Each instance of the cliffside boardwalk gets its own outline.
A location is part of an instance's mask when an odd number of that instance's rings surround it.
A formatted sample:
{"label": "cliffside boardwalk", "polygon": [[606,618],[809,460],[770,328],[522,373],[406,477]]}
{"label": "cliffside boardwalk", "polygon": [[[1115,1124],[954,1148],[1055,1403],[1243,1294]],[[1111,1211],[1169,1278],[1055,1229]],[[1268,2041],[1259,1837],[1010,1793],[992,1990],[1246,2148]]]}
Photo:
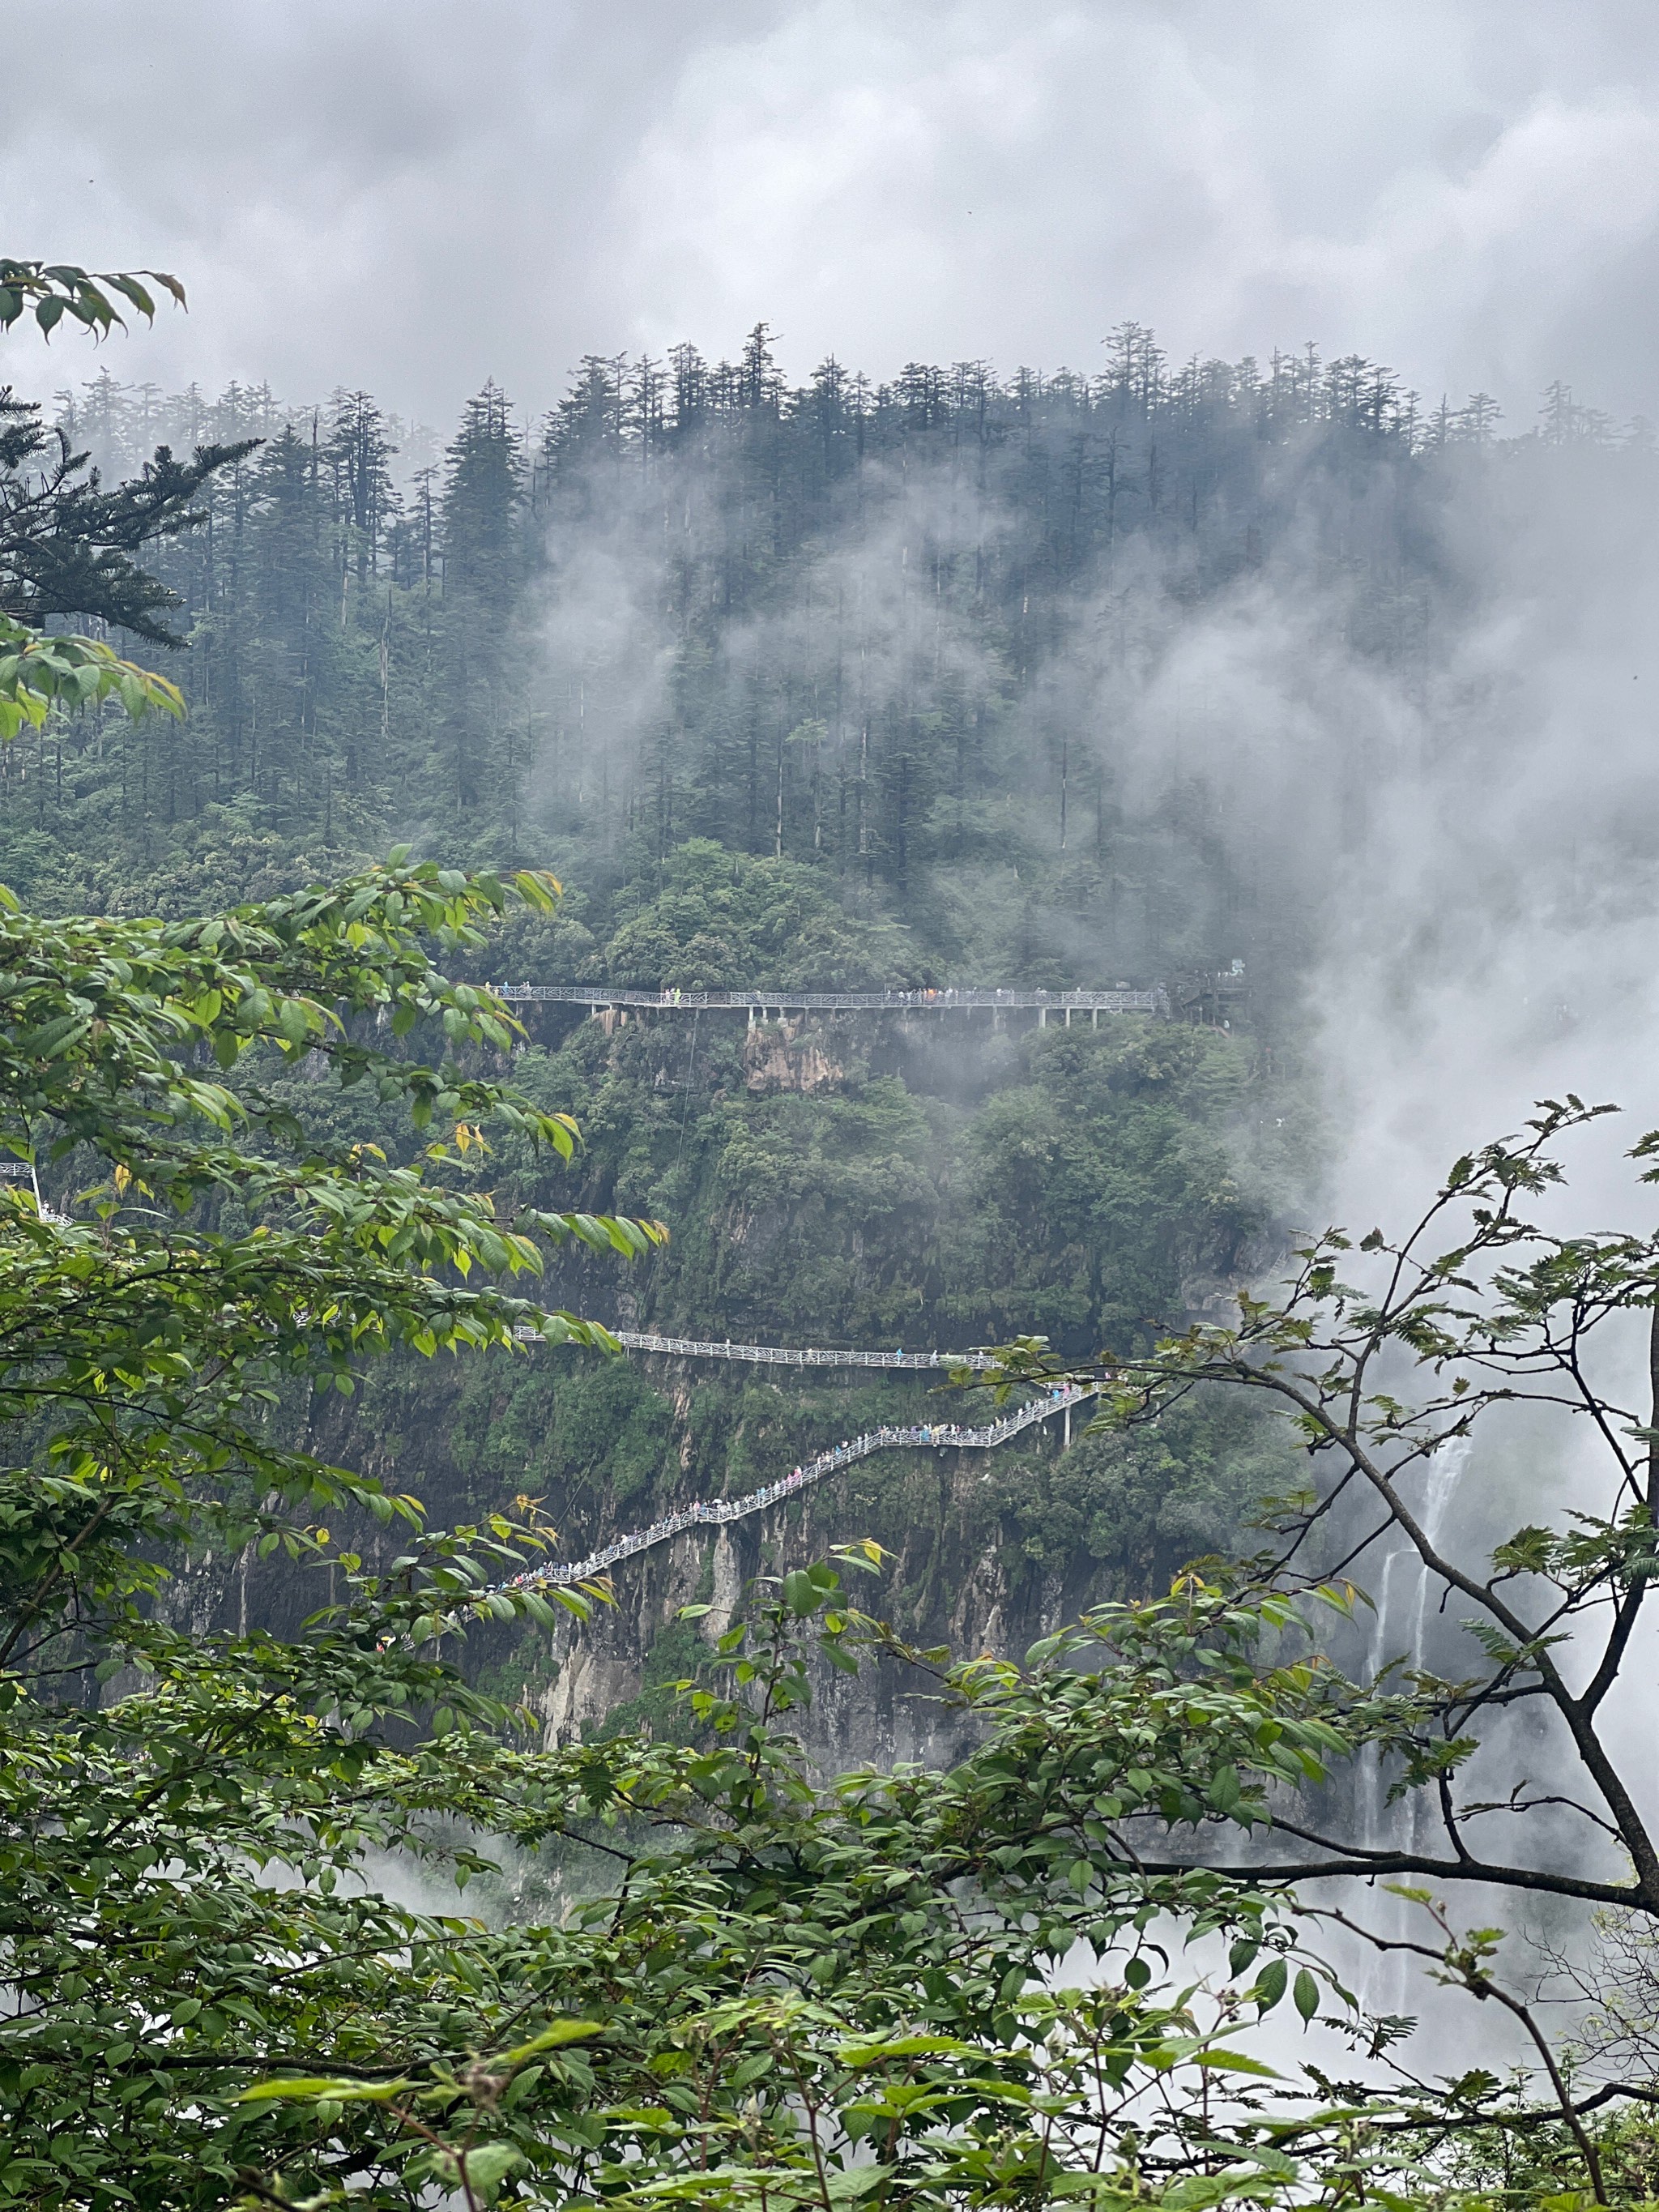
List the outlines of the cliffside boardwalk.
{"label": "cliffside boardwalk", "polygon": [[[552,1003],[585,1006],[593,1013],[743,1012],[750,1026],[793,1013],[857,1012],[940,1014],[1036,1011],[1041,1027],[1054,1012],[1070,1027],[1073,1015],[1087,1012],[1096,1027],[1101,1012],[1172,1018],[1171,998],[1164,987],[1066,991],[964,988],[854,993],[811,992],[775,986],[735,991],[624,988],[599,984],[545,985],[494,982],[489,988],[507,1004]],[[722,1526],[767,1509],[872,1452],[891,1449],[993,1449],[1039,1422],[1063,1414],[1069,1443],[1071,1410],[1095,1390],[1056,1390],[981,1428],[952,1424],[886,1425],[836,1445],[781,1479],[739,1498],[698,1501],[609,1544],[581,1560],[527,1570],[504,1587],[580,1582],[696,1526]],[[799,1368],[990,1370],[999,1363],[989,1352],[854,1351],[833,1347],[793,1347],[674,1337],[617,1328],[611,1333],[626,1350],[672,1357],[719,1359]],[[1242,981],[1242,966],[1229,981]]]}
{"label": "cliffside boardwalk", "polygon": [[882,1450],[896,1449],[992,1449],[1034,1425],[1063,1413],[1068,1419],[1072,1408],[1097,1395],[1095,1388],[1054,1389],[999,1421],[978,1428],[945,1423],[879,1426],[829,1449],[780,1479],[737,1499],[699,1500],[639,1530],[623,1535],[581,1560],[529,1569],[497,1587],[517,1588],[578,1583],[602,1573],[618,1561],[653,1547],[693,1527],[726,1525],[783,1501],[857,1460]]}
{"label": "cliffside boardwalk", "polygon": [[[805,1368],[854,1368],[910,1371],[964,1369],[977,1372],[992,1371],[1000,1363],[992,1352],[869,1351],[823,1347],[792,1347],[725,1340],[688,1340],[617,1328],[609,1332],[625,1349],[665,1356],[724,1359],[744,1363]],[[524,1340],[536,1344],[544,1340],[531,1330],[522,1332]]]}
{"label": "cliffside boardwalk", "polygon": [[1164,987],[1066,991],[963,988],[854,993],[810,992],[780,987],[757,987],[744,991],[641,990],[593,984],[547,985],[495,982],[489,987],[507,1004],[560,1003],[583,1006],[598,1013],[614,1009],[679,1012],[743,1011],[752,1024],[770,1016],[795,1012],[865,1011],[939,1013],[1036,1010],[1043,1026],[1050,1012],[1060,1012],[1068,1026],[1073,1013],[1088,1012],[1096,1026],[1100,1013],[1140,1012],[1168,1019],[1171,1003]]}

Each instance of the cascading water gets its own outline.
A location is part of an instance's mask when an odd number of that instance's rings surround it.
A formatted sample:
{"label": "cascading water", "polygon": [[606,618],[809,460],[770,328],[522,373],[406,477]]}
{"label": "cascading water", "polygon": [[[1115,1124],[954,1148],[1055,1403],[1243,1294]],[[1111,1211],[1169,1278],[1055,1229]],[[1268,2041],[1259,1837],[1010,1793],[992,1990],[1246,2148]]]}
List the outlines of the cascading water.
{"label": "cascading water", "polygon": [[[1407,1667],[1421,1663],[1431,1577],[1414,1546],[1402,1536],[1389,1550],[1374,1595],[1375,1616],[1365,1656],[1368,1680],[1392,1660],[1404,1660]],[[1382,1754],[1370,1751],[1362,1762],[1356,1802],[1359,1843],[1369,1848],[1416,1847],[1423,1808],[1420,1791],[1390,1804]],[[1449,1442],[1425,1463],[1424,1491],[1416,1508],[1418,1522],[1431,1545],[1437,1547],[1458,1482],[1469,1460],[1472,1439],[1460,1437]],[[1371,1954],[1360,1977],[1360,2000],[1369,2013],[1405,2012],[1408,1966],[1401,1954]],[[1405,1899],[1389,1899],[1387,1911],[1376,1917],[1378,1932],[1391,1936],[1404,1936],[1410,1908]]]}

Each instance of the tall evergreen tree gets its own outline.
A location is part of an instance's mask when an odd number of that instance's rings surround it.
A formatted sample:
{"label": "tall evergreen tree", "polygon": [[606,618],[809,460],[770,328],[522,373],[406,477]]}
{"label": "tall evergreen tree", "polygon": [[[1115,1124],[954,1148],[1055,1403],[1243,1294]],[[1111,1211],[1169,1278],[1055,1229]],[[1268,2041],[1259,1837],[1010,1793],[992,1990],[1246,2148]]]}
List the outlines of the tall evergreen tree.
{"label": "tall evergreen tree", "polygon": [[508,398],[492,380],[465,406],[458,434],[447,449],[441,513],[445,654],[439,696],[440,809],[453,820],[467,826],[505,797],[511,730],[521,686],[514,630],[528,566],[524,510],[527,472],[520,435],[512,422]]}
{"label": "tall evergreen tree", "polygon": [[360,593],[366,590],[368,575],[378,573],[386,538],[397,514],[398,503],[390,471],[390,461],[398,450],[389,436],[386,416],[368,393],[360,391],[335,392],[326,454],[335,477],[337,507],[347,533],[342,552]]}

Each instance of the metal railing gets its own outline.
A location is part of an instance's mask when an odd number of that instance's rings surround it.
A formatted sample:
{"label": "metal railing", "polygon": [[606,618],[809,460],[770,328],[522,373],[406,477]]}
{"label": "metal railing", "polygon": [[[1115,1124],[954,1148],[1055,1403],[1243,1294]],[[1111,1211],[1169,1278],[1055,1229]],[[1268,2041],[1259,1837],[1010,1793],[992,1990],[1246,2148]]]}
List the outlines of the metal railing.
{"label": "metal railing", "polygon": [[623,1008],[670,1012],[735,1010],[754,1016],[769,1012],[854,1011],[933,1012],[1035,1009],[1043,1012],[1143,1012],[1168,1018],[1170,998],[1162,985],[1148,990],[1000,990],[963,988],[861,993],[823,993],[768,986],[738,991],[650,991],[592,984],[551,985],[521,983],[495,983],[489,987],[507,1003],[562,1003],[580,1005],[597,1010]]}
{"label": "metal railing", "polygon": [[[1000,1363],[993,1352],[876,1351],[848,1350],[832,1347],[793,1347],[723,1340],[696,1340],[613,1328],[610,1332],[625,1349],[674,1357],[726,1359],[737,1362],[799,1368],[854,1368],[911,1371],[965,1369],[981,1373],[995,1369]],[[536,1332],[527,1329],[519,1333],[525,1342],[544,1341]]]}
{"label": "metal railing", "polygon": [[41,1194],[37,1170],[29,1162],[14,1159],[0,1161],[0,1178],[29,1184],[35,1199],[38,1218],[53,1227],[71,1225],[71,1217],[52,1207]]}
{"label": "metal railing", "polygon": [[1033,1425],[1063,1413],[1099,1395],[1097,1388],[1055,1389],[1000,1420],[979,1428],[942,1423],[881,1426],[836,1445],[777,1480],[737,1499],[700,1500],[612,1542],[580,1560],[532,1568],[495,1587],[504,1589],[548,1584],[565,1585],[593,1578],[620,1560],[637,1554],[695,1527],[721,1527],[782,1502],[848,1465],[878,1451],[895,1449],[991,1449]]}

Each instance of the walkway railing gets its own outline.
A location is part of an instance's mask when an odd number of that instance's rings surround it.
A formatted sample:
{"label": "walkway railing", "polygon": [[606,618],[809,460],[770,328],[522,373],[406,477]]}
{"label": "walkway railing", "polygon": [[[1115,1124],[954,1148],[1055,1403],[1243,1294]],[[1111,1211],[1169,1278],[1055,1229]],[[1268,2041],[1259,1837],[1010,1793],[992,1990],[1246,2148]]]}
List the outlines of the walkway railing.
{"label": "walkway railing", "polygon": [[1097,1395],[1095,1388],[1056,1389],[998,1421],[978,1428],[944,1423],[881,1426],[832,1447],[779,1480],[738,1498],[699,1501],[618,1539],[581,1560],[529,1569],[499,1588],[575,1583],[598,1576],[618,1561],[647,1550],[693,1528],[724,1526],[781,1503],[850,1463],[878,1451],[894,1449],[992,1449],[1033,1425],[1062,1413]]}
{"label": "walkway railing", "polygon": [[46,1224],[56,1226],[71,1226],[71,1218],[51,1206],[42,1197],[37,1171],[29,1162],[13,1159],[0,1161],[0,1178],[28,1184],[35,1198],[38,1218]]}
{"label": "walkway railing", "polygon": [[[668,1356],[720,1359],[799,1368],[854,1368],[910,1371],[963,1369],[982,1373],[997,1368],[1000,1363],[993,1352],[920,1352],[847,1350],[831,1347],[791,1347],[724,1340],[697,1340],[614,1328],[610,1332],[625,1349]],[[544,1341],[535,1332],[527,1329],[520,1333],[526,1342]]]}
{"label": "walkway railing", "polygon": [[1167,1018],[1171,1007],[1165,988],[1053,991],[961,988],[861,993],[820,993],[769,986],[738,991],[641,990],[595,984],[549,985],[520,982],[490,986],[507,1003],[549,1002],[582,1005],[592,1009],[635,1008],[667,1012],[742,1010],[753,1018],[769,1012],[852,1011],[933,1012],[1036,1009],[1042,1012],[1144,1012]]}

